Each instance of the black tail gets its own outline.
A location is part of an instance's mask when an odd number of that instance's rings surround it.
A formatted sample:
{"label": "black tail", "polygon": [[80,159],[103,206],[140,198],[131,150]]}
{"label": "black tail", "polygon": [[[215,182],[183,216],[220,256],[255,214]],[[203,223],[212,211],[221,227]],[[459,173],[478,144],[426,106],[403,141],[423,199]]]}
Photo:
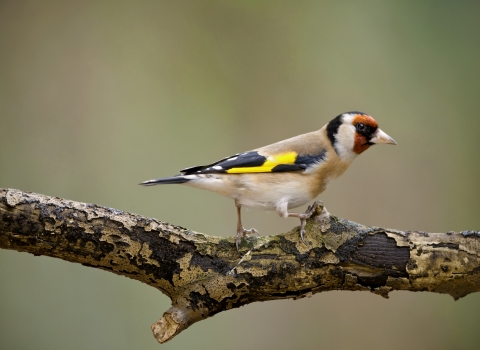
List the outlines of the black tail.
{"label": "black tail", "polygon": [[178,176],[164,178],[154,179],[145,181],[139,184],[141,185],[150,186],[162,184],[179,184],[184,183],[189,181],[191,180],[184,177],[185,176],[177,175]]}

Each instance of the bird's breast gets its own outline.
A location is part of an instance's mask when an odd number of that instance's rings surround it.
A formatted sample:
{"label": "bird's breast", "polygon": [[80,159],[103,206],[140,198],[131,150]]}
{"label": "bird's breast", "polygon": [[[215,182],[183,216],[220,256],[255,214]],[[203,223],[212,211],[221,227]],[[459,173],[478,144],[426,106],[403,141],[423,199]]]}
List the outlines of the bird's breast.
{"label": "bird's breast", "polygon": [[313,183],[314,178],[310,175],[305,175],[299,172],[295,173],[257,174],[242,174],[237,178],[238,184],[230,197],[236,199],[238,203],[243,206],[267,210],[275,210],[279,202],[286,201],[289,203],[289,208],[299,207],[313,199],[315,191],[310,188]]}

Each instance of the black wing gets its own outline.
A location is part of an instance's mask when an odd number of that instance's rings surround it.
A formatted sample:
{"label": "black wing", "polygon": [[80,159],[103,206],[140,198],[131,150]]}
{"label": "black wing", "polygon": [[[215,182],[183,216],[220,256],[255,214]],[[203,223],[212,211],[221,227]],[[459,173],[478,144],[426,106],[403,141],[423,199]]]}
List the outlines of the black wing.
{"label": "black wing", "polygon": [[252,151],[227,157],[209,165],[192,167],[181,170],[184,175],[195,174],[222,173],[232,173],[236,174],[243,173],[261,173],[276,172],[303,171],[309,167],[321,162],[325,159],[326,153],[324,149],[320,154],[314,155],[300,155],[292,151],[266,157],[262,155],[257,151]]}

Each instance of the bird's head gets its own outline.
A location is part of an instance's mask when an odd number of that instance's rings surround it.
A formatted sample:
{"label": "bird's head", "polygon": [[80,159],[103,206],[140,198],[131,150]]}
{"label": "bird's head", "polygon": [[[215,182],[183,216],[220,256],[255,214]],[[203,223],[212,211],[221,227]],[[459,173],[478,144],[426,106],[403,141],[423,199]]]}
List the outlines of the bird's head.
{"label": "bird's head", "polygon": [[350,161],[374,144],[397,144],[393,139],[379,128],[377,123],[373,117],[361,112],[347,112],[338,116],[328,123],[326,129],[328,137],[340,158],[345,161]]}

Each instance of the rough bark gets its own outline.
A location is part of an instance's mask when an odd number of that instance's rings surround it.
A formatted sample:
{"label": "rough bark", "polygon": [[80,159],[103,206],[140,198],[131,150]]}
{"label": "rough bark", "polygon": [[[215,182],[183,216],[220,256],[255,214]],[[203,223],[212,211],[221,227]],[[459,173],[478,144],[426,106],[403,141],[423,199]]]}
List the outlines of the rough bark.
{"label": "rough bark", "polygon": [[330,215],[319,202],[313,219],[308,220],[305,237],[307,245],[300,240],[298,227],[287,233],[273,236],[252,237],[243,240],[238,253],[233,238],[223,238],[210,236],[160,221],[110,208],[10,189],[0,189],[0,248],[9,249],[54,257],[105,270],[143,282],[161,291],[172,300],[172,307],[151,327],[155,337],[160,343],[168,341],[195,322],[208,318],[219,312],[257,301],[291,298],[298,299],[323,291],[338,290],[367,290],[387,298],[391,290],[427,291],[449,294],[457,299],[480,289],[480,233],[476,231],[437,233],[403,231],[365,226]]}

